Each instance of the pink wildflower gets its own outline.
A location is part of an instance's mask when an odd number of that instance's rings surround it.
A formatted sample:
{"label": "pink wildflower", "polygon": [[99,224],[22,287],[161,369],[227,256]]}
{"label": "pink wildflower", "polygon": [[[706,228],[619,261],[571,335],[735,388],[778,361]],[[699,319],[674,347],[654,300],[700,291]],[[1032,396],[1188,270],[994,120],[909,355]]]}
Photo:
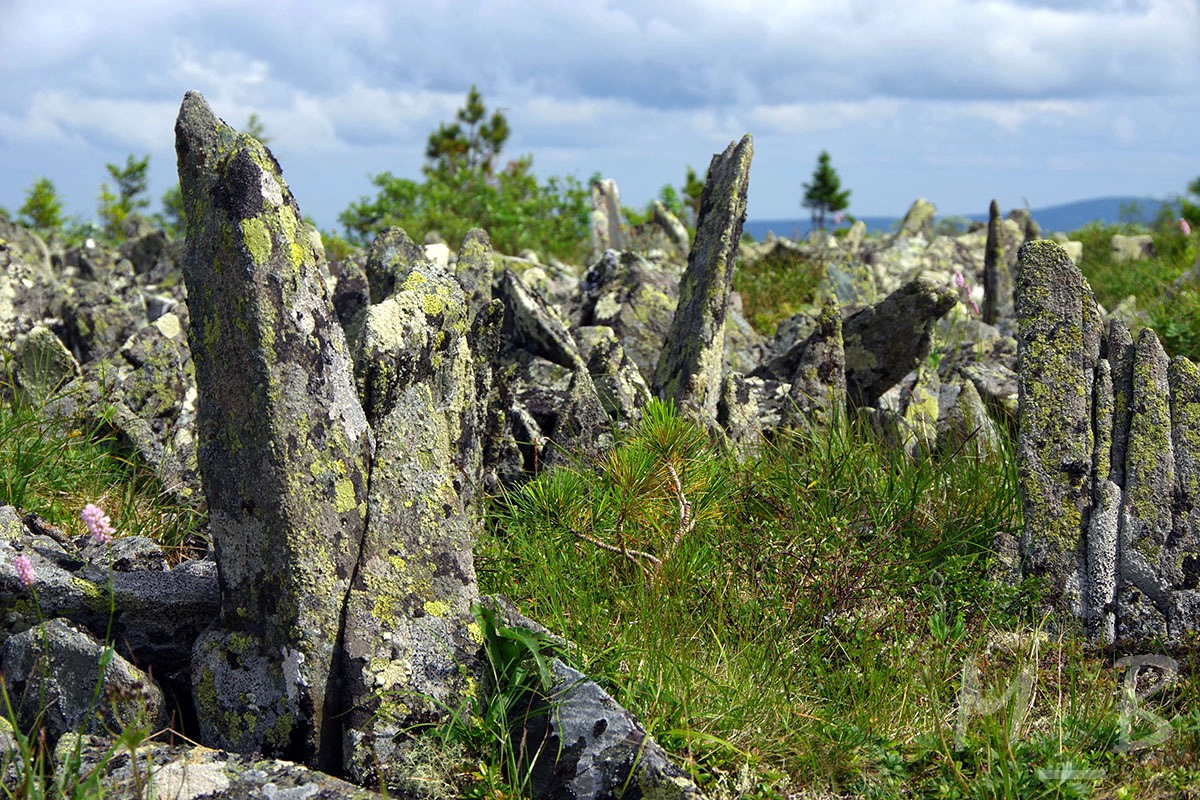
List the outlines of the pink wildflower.
{"label": "pink wildflower", "polygon": [[1189,224],[1186,218],[1179,218],[1179,225],[1181,230],[1185,236],[1191,236],[1191,229]]}
{"label": "pink wildflower", "polygon": [[964,299],[964,302],[969,305],[976,316],[980,316],[980,311],[978,305],[971,294],[971,289],[960,270],[954,270],[954,281]]}
{"label": "pink wildflower", "polygon": [[92,536],[92,543],[101,544],[111,542],[115,530],[111,527],[110,518],[97,506],[89,502],[81,512],[81,516]]}
{"label": "pink wildflower", "polygon": [[27,587],[32,586],[36,579],[32,564],[27,555],[19,555],[14,560],[14,565],[18,578],[23,585]]}

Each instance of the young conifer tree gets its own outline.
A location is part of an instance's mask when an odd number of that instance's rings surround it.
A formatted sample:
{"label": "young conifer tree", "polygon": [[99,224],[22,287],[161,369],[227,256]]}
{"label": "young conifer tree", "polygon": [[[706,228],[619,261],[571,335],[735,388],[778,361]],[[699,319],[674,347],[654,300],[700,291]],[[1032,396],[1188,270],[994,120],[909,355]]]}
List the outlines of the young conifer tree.
{"label": "young conifer tree", "polygon": [[813,173],[812,182],[803,184],[805,193],[802,205],[812,210],[812,223],[815,228],[825,229],[826,216],[834,214],[848,208],[850,191],[841,189],[840,178],[831,165],[829,153],[823,150],[819,156],[817,165]]}

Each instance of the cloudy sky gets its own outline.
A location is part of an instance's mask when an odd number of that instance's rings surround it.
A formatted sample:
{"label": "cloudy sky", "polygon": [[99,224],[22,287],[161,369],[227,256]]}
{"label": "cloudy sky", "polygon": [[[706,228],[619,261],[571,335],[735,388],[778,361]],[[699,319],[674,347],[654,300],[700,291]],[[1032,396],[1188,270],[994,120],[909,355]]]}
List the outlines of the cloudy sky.
{"label": "cloudy sky", "polygon": [[1006,208],[1046,206],[1103,195],[1171,196],[1200,174],[1200,0],[594,0],[423,0],[312,0],[0,0],[0,204],[15,212],[36,176],[52,179],[73,213],[92,218],[107,162],[123,163],[127,154],[150,154],[153,204],[174,181],[173,122],[185,90],[199,89],[225,121],[242,128],[252,112],[260,116],[302,210],[328,229],[350,201],[371,191],[368,175],[382,171],[419,178],[426,136],[441,122],[450,120],[473,82],[491,107],[502,107],[513,130],[505,154],[532,154],[538,175],[601,173],[618,181],[624,204],[643,205],[666,183],[680,184],[689,164],[702,173],[712,155],[748,131],[756,137],[748,213],[752,219],[801,217],[800,197],[821,149],[829,150],[857,215],[900,214],[918,196],[928,197],[945,213],[982,213],[993,196]]}

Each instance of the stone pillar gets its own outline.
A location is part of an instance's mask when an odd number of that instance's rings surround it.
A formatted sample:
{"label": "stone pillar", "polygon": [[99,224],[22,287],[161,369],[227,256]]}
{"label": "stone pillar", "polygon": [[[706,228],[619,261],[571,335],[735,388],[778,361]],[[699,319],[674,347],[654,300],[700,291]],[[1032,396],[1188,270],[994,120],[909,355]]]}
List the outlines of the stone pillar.
{"label": "stone pillar", "polygon": [[697,233],[679,289],[679,299],[671,327],[657,363],[653,390],[661,399],[674,401],[679,408],[715,426],[723,372],[725,323],[739,243],[745,218],[750,165],[753,154],[752,137],[747,135],[712,159],[702,194]]}
{"label": "stone pillar", "polygon": [[373,440],[354,390],[347,347],[325,287],[320,256],[274,158],[260,143],[219,121],[198,92],[186,94],[175,128],[179,175],[188,224],[183,270],[188,292],[189,338],[196,371],[198,456],[220,576],[221,613],[213,628],[197,640],[193,653],[193,684],[204,743],[240,752],[259,751],[316,765],[323,741],[336,736],[337,722],[327,713],[343,605],[359,551],[367,512],[367,475]]}

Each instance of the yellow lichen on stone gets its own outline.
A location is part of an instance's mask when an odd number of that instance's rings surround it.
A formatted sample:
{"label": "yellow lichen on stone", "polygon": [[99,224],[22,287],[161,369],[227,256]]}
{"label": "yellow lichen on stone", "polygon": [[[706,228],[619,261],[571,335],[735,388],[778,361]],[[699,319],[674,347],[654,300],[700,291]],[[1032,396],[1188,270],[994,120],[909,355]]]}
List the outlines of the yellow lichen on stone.
{"label": "yellow lichen on stone", "polygon": [[425,610],[429,615],[437,617],[442,617],[448,612],[450,608],[449,604],[443,601],[426,601],[423,606]]}
{"label": "yellow lichen on stone", "polygon": [[335,500],[334,507],[336,512],[340,514],[355,508],[358,504],[355,497],[354,486],[353,482],[348,479],[342,479],[337,482],[335,486]]}
{"label": "yellow lichen on stone", "polygon": [[263,266],[267,264],[270,258],[272,250],[271,234],[265,222],[260,218],[249,218],[241,221],[240,225],[246,249],[254,263],[258,266]]}

